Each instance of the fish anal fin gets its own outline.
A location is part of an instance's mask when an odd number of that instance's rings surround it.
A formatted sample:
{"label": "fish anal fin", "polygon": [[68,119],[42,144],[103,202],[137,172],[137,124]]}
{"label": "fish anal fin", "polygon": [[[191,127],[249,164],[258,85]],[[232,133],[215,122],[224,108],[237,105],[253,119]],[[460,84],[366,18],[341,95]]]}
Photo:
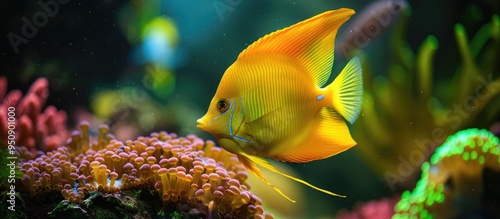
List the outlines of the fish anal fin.
{"label": "fish anal fin", "polygon": [[[271,186],[283,196],[293,202],[295,202],[282,193],[279,189],[275,187],[266,180],[260,171],[255,165],[257,165],[266,169],[270,171],[295,181],[310,187],[321,192],[334,196],[343,197],[345,198],[347,196],[340,195],[321,188],[315,186],[305,181],[289,175],[281,172],[264,159],[260,157],[255,156],[244,153],[243,153],[237,157],[242,156],[247,159],[245,162],[242,162],[249,171],[256,175],[258,177],[266,183]],[[249,168],[248,168],[247,164],[244,163],[247,162],[254,166],[255,167]],[[255,173],[254,170],[258,170],[258,173]]]}
{"label": "fish anal fin", "polygon": [[345,120],[332,108],[327,106],[321,108],[315,117],[311,128],[308,130],[303,139],[294,145],[287,143],[288,147],[275,147],[279,149],[272,151],[269,156],[275,159],[288,162],[302,163],[326,158],[335,155],[348,149],[356,145],[356,143],[351,136]]}

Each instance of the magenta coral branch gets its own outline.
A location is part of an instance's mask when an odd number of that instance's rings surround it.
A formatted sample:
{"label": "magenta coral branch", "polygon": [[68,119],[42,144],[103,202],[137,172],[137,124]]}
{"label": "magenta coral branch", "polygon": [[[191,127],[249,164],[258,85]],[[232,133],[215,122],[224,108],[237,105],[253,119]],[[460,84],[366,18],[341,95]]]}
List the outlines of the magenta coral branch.
{"label": "magenta coral branch", "polygon": [[[15,108],[16,131],[16,146],[25,147],[24,154],[28,158],[35,156],[38,150],[43,150],[48,151],[55,150],[58,145],[62,145],[65,139],[67,139],[69,133],[66,127],[66,122],[67,116],[65,112],[57,109],[53,106],[48,106],[44,111],[43,108],[49,95],[48,82],[46,78],[38,78],[32,85],[26,94],[23,96],[21,91],[14,90],[7,93],[7,79],[4,77],[0,77],[0,119],[6,122],[7,109],[10,107]],[[5,139],[7,131],[6,123],[0,123],[0,134],[2,141],[2,145],[6,145]]]}

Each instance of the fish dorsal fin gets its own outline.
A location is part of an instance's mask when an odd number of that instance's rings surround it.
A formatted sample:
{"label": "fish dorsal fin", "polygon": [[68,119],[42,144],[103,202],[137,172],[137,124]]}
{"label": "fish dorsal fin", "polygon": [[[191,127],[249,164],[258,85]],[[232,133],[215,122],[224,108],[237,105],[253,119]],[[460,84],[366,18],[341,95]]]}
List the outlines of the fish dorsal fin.
{"label": "fish dorsal fin", "polygon": [[275,148],[270,157],[281,161],[301,163],[322,159],[335,155],[348,149],[356,145],[349,132],[349,130],[344,120],[339,113],[329,106],[325,106],[319,110],[315,117],[312,127],[305,133],[307,137],[303,138],[299,143],[283,148]]}
{"label": "fish dorsal fin", "polygon": [[276,31],[261,38],[242,51],[238,57],[240,59],[251,55],[266,54],[285,55],[297,60],[314,79],[317,86],[323,86],[327,81],[330,75],[333,62],[334,42],[338,28],[355,13],[352,9],[341,8],[341,9],[329,11],[325,12],[286,28]]}
{"label": "fish dorsal fin", "polygon": [[300,183],[327,194],[331,195],[345,198],[347,196],[340,195],[321,188],[315,186],[305,181],[289,175],[281,172],[273,166],[263,158],[247,154],[243,152],[238,155],[239,159],[250,172],[255,175],[269,185],[274,189],[281,195],[290,201],[295,203],[295,201],[291,199],[287,196],[279,189],[266,180],[262,173],[257,166],[262,167],[270,171]]}

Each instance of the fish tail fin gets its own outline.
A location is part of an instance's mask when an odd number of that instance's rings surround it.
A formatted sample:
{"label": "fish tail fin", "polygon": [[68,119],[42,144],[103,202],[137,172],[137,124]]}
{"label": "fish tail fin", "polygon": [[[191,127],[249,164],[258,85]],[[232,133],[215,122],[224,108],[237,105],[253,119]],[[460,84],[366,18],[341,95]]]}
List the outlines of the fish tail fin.
{"label": "fish tail fin", "polygon": [[333,108],[344,118],[352,124],[357,118],[361,110],[362,98],[363,94],[362,67],[360,61],[358,57],[355,57],[350,60],[346,66],[330,85],[326,88],[331,90],[333,94]]}
{"label": "fish tail fin", "polygon": [[[269,185],[271,185],[276,191],[289,200],[293,202],[295,202],[282,193],[279,189],[269,183],[264,177],[256,165],[260,166],[270,171],[295,181],[310,187],[321,192],[334,196],[342,197],[344,198],[347,196],[337,194],[324,189],[322,189],[311,184],[305,181],[281,172],[269,163],[264,159],[260,157],[254,156],[244,153],[242,155],[237,157],[245,157],[239,161],[244,160],[246,161],[241,162],[246,166],[249,171],[253,173]],[[252,168],[248,168],[246,163],[245,162],[253,166]],[[258,173],[253,172],[257,169]]]}

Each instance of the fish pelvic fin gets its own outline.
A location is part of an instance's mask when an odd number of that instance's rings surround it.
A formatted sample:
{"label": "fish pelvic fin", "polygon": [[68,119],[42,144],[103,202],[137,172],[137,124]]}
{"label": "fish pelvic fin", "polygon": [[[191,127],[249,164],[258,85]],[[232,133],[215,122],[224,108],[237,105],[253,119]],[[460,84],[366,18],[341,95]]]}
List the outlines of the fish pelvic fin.
{"label": "fish pelvic fin", "polygon": [[333,108],[344,118],[352,124],[355,122],[361,110],[363,92],[362,69],[361,63],[358,57],[354,57],[354,58],[350,60],[346,66],[330,85],[326,89],[330,89],[333,94]]}
{"label": "fish pelvic fin", "polygon": [[[253,160],[262,159],[265,162],[269,165],[271,164],[267,163],[264,159],[258,157],[252,156],[244,153],[245,154],[238,154],[237,156],[239,160],[245,167],[249,172],[256,176],[264,182],[270,186],[277,192],[292,203],[295,203],[296,201],[292,199],[285,194],[278,188],[268,181],[264,176],[256,164]],[[250,156],[254,159],[249,158],[248,156]]]}
{"label": "fish pelvic fin", "polygon": [[[239,159],[250,172],[258,177],[266,183],[271,186],[279,193],[287,199],[294,203],[296,202],[287,196],[280,190],[273,185],[265,179],[263,175],[258,168],[257,165],[275,173],[305,185],[321,192],[334,196],[345,198],[347,196],[337,194],[321,188],[315,186],[305,181],[289,175],[281,172],[273,166],[263,158],[251,155],[245,153],[241,153],[243,154],[237,156]],[[250,168],[246,165],[253,166]],[[253,171],[257,170],[257,172]]]}
{"label": "fish pelvic fin", "polygon": [[311,75],[318,87],[322,87],[326,83],[330,76],[334,57],[334,43],[338,28],[355,13],[353,9],[341,8],[340,9],[328,11],[320,14],[291,26],[274,32],[263,37],[256,41],[239,54],[238,59],[242,59],[249,56],[270,54],[275,55],[283,55],[292,59],[304,67],[306,73]]}

